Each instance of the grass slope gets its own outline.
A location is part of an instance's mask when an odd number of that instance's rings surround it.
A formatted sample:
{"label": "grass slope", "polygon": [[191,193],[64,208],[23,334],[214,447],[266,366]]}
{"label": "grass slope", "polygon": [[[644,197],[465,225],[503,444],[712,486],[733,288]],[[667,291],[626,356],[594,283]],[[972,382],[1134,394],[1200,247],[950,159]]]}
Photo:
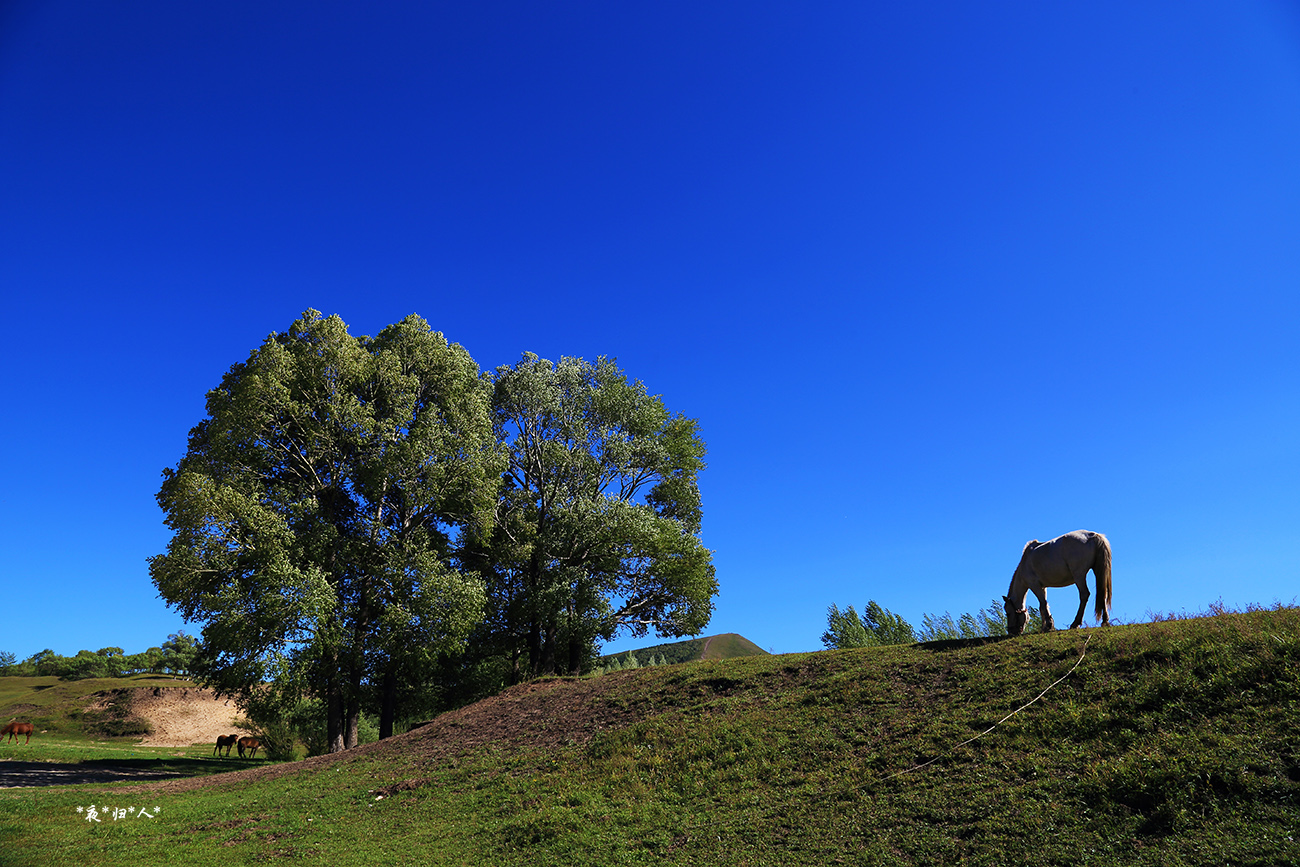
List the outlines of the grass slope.
{"label": "grass slope", "polygon": [[[67,788],[0,792],[0,865],[222,864],[304,859],[320,864],[610,865],[615,864],[1152,864],[1282,864],[1300,861],[1300,610],[1282,610],[995,640],[708,661],[523,685],[404,735],[336,757],[144,788]],[[108,807],[157,806],[156,817],[90,823],[75,809],[90,803]]]}

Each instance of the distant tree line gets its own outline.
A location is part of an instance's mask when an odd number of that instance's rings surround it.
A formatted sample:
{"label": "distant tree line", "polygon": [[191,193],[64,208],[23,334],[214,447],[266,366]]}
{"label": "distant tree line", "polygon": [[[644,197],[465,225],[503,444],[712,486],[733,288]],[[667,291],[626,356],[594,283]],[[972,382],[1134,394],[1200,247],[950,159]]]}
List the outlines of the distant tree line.
{"label": "distant tree line", "polygon": [[[823,645],[829,649],[857,648],[942,640],[999,636],[1007,634],[1006,616],[1002,601],[995,599],[990,606],[974,613],[964,613],[956,618],[946,611],[943,615],[924,614],[920,630],[916,629],[902,617],[884,608],[873,600],[868,602],[861,615],[851,605],[842,610],[833,603],[828,610],[828,626],[822,637]],[[1041,625],[1039,613],[1031,607],[1029,611],[1029,629],[1038,630]]]}
{"label": "distant tree line", "polygon": [[649,654],[647,662],[640,662],[633,651],[629,651],[625,654],[607,657],[603,662],[592,669],[592,674],[603,674],[616,671],[632,670],[644,667],[655,667],[670,664],[663,654]]}
{"label": "distant tree line", "polygon": [[187,676],[198,649],[198,639],[181,631],[172,635],[159,647],[152,647],[141,653],[127,654],[121,647],[105,647],[96,651],[82,650],[72,656],[60,655],[49,649],[43,650],[22,661],[17,660],[14,654],[0,651],[0,676],[53,676],[68,680],[122,677],[145,673]]}
{"label": "distant tree line", "polygon": [[[682,641],[662,644],[638,649],[636,653],[642,658],[658,659],[660,664],[676,664],[700,659],[706,643],[706,638],[695,638]],[[610,664],[618,657],[617,653],[597,658],[595,669],[613,670]]]}

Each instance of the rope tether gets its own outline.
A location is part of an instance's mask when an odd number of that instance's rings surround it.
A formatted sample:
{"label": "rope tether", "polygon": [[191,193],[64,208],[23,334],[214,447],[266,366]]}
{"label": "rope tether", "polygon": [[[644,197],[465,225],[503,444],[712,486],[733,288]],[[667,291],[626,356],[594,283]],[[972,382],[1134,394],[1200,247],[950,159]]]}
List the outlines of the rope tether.
{"label": "rope tether", "polygon": [[988,734],[1011,718],[1039,700],[1050,690],[1070,676],[1083,660],[1092,635],[1090,630],[1080,657],[1066,673],[1051,684],[1030,701],[1008,714],[987,729],[956,745],[930,760],[882,778],[882,782],[926,767],[949,755],[956,750]]}

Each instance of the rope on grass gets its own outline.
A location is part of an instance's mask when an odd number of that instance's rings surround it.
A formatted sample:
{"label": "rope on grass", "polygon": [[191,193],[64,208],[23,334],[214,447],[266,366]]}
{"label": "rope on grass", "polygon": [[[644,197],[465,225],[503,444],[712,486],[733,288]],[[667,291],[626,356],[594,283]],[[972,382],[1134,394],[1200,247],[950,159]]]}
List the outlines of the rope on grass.
{"label": "rope on grass", "polygon": [[922,769],[949,755],[959,749],[988,734],[1011,718],[1036,702],[1057,685],[1069,677],[1083,660],[1093,633],[1090,629],[1079,658],[1069,670],[1027,703],[1014,710],[985,730],[952,747],[930,760],[882,778],[882,782]]}

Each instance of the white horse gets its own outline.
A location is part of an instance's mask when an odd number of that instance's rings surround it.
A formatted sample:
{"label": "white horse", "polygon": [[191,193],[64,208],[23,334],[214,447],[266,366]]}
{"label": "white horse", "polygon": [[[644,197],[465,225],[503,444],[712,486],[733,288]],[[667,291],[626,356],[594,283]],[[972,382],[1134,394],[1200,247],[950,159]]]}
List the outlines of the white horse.
{"label": "white horse", "polygon": [[1105,536],[1091,531],[1077,530],[1047,542],[1031,541],[1026,544],[1020,561],[1013,575],[1008,595],[1004,596],[1008,633],[1013,636],[1023,634],[1027,620],[1026,595],[1031,589],[1039,601],[1044,632],[1055,629],[1046,599],[1045,587],[1078,586],[1080,600],[1078,611],[1070,629],[1080,626],[1090,594],[1085,579],[1090,568],[1095,576],[1097,588],[1095,615],[1102,625],[1109,625],[1109,611],[1111,603],[1111,547]]}

